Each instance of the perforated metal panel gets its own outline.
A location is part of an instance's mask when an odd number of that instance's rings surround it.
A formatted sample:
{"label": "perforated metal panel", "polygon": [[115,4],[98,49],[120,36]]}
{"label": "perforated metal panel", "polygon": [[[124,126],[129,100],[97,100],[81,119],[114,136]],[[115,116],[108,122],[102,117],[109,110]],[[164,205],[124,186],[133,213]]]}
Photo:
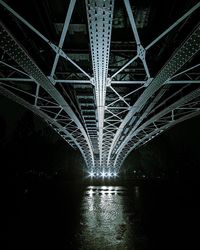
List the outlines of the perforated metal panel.
{"label": "perforated metal panel", "polygon": [[107,83],[108,79],[108,68],[110,48],[111,35],[113,12],[114,4],[114,0],[97,1],[93,0],[86,0],[88,22],[92,60],[93,70],[94,76],[92,80],[95,87],[95,98],[97,110],[98,135],[97,139],[99,147],[99,160],[96,161],[100,163],[95,167],[98,172],[104,171],[105,166],[104,163],[104,159],[106,156],[103,150],[105,140],[103,144],[104,129],[105,100]]}

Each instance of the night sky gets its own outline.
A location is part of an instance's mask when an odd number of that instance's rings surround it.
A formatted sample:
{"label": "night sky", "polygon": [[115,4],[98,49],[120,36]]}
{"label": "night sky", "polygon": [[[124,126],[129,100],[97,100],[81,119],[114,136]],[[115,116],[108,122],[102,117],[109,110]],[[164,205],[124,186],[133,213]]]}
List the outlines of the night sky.
{"label": "night sky", "polygon": [[2,156],[6,161],[3,161],[10,176],[14,177],[19,176],[30,176],[32,175],[36,177],[47,178],[56,177],[62,175],[66,177],[80,175],[82,175],[82,171],[84,163],[78,151],[73,150],[52,128],[44,121],[41,119],[17,104],[1,96],[0,101],[0,123],[1,125],[0,144]]}

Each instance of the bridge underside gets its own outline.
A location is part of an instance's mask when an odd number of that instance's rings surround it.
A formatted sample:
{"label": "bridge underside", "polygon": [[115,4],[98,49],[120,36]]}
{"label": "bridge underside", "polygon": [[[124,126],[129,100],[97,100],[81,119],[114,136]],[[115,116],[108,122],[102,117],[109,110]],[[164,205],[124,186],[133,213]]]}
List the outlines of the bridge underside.
{"label": "bridge underside", "polygon": [[20,0],[15,2],[0,0],[0,93],[27,108],[42,118],[72,147],[80,151],[85,161],[85,171],[92,177],[99,176],[106,177],[117,176],[125,159],[132,150],[136,150],[178,123],[200,114],[200,26],[199,22],[200,10],[200,1],[189,1],[170,0],[165,3],[158,3],[154,0],[146,1],[83,0],[59,1],[26,1]]}

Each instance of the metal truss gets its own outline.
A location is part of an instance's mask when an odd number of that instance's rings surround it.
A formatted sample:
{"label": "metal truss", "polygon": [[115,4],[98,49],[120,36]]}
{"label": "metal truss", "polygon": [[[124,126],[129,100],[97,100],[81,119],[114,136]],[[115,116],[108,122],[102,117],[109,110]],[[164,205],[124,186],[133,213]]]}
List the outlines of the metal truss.
{"label": "metal truss", "polygon": [[127,144],[131,140],[131,135],[136,128],[140,125],[144,118],[146,118],[148,114],[151,110],[166,92],[167,88],[160,89],[165,82],[169,80],[170,76],[172,78],[175,73],[188,61],[200,50],[200,42],[199,38],[200,30],[200,26],[197,26],[195,30],[192,33],[180,47],[176,51],[170,59],[153,80],[152,78],[150,83],[147,82],[147,87],[134,104],[130,109],[126,116],[125,116],[118,129],[113,139],[112,144],[110,148],[109,155],[107,160],[107,164],[115,165],[111,160],[118,149],[122,150]]}
{"label": "metal truss", "polygon": [[[186,39],[174,52],[171,57],[154,77],[151,72],[151,67],[147,60],[148,55],[146,52],[182,22],[195,12],[200,6],[200,2],[194,6],[149,44],[145,47],[140,38],[135,19],[129,0],[123,0],[134,38],[136,55],[132,58],[127,60],[119,56],[113,56],[111,61],[111,45],[112,25],[114,9],[114,0],[85,0],[89,35],[92,66],[92,75],[88,73],[66,54],[63,48],[65,39],[76,2],[73,0],[69,1],[69,5],[59,41],[57,45],[52,42],[8,5],[4,1],[0,0],[0,4],[17,19],[43,41],[44,41],[55,54],[50,73],[45,75],[34,61],[3,24],[0,24],[0,47],[4,53],[1,58],[0,65],[7,73],[0,76],[0,93],[8,97],[27,108],[48,122],[56,132],[74,148],[78,148],[83,156],[86,163],[86,167],[91,176],[116,176],[128,154],[151,140],[176,124],[199,114],[200,110],[200,95],[199,62],[193,64],[192,58],[200,51],[200,25],[196,26]],[[71,73],[66,77],[58,77],[57,66],[61,58],[75,67],[80,73]],[[137,60],[138,66],[134,72],[127,71]],[[70,87],[70,94],[65,90],[64,86]],[[140,80],[134,78],[134,74],[140,75]]]}
{"label": "metal truss", "polygon": [[[105,106],[107,85],[109,84],[108,73],[109,55],[110,49],[111,35],[112,23],[114,4],[114,0],[108,1],[104,1],[86,0],[87,11],[88,23],[90,39],[92,59],[93,72],[94,76],[92,80],[94,84],[95,88],[95,93],[96,111],[98,135],[96,139],[98,141],[99,149],[99,155],[96,166],[94,171],[100,174],[100,172],[105,172],[105,164],[106,154],[108,150],[107,146],[108,146],[109,139],[108,130],[108,126],[105,126]],[[105,129],[107,133],[105,136]]]}
{"label": "metal truss", "polygon": [[[122,122],[120,126],[123,127],[129,122],[130,122],[131,129],[127,131],[126,139],[121,139],[121,142],[117,142],[120,148],[127,144],[130,139],[130,136],[136,128],[140,125],[144,118],[146,118],[148,114],[158,101],[164,94],[167,88],[162,89],[153,99],[152,97],[160,88],[164,82],[168,79],[192,57],[196,53],[200,50],[200,42],[196,42],[200,34],[200,26],[198,26],[183,44],[177,50],[171,58],[162,69],[138,99]],[[146,108],[144,108],[145,104],[150,100],[150,101]],[[134,115],[140,112],[140,117]],[[116,145],[115,141],[112,142]]]}
{"label": "metal truss", "polygon": [[[29,102],[44,113],[51,114],[52,118],[58,123],[62,124],[63,129],[65,129],[67,134],[70,134],[71,143],[76,145],[80,150],[87,164],[87,167],[90,168],[94,166],[94,158],[91,143],[86,132],[84,127],[82,123],[75,113],[65,100],[62,95],[58,92],[49,78],[43,74],[43,73],[26,52],[19,44],[5,27],[4,25],[0,24],[0,48],[14,60],[26,73],[30,78],[34,80],[34,84],[35,86],[31,86],[31,91],[35,87],[35,94],[26,92],[9,84],[0,84],[6,89],[13,89],[19,93],[20,92],[31,97]],[[40,98],[40,93],[46,97],[44,98]]]}
{"label": "metal truss", "polygon": [[128,143],[124,146],[119,148],[114,159],[112,159],[113,163],[115,166],[118,172],[125,159],[129,154],[133,150],[138,148],[144,145],[170,128],[175,125],[183,121],[196,116],[200,114],[200,88],[196,89],[196,90],[182,98],[154,116],[152,117],[134,131],[129,137]]}
{"label": "metal truss", "polygon": [[[76,136],[74,132],[75,132],[74,127],[75,129],[75,125],[72,124],[73,122],[69,120],[65,127],[63,127],[63,123],[67,121],[66,117],[63,119],[58,119],[58,114],[54,115],[57,116],[57,119],[53,118],[47,113],[49,106],[48,106],[47,110],[44,110],[35,105],[33,105],[26,101],[22,98],[10,91],[4,86],[0,83],[0,93],[6,97],[14,101],[23,106],[37,115],[43,119],[61,136],[71,147],[75,149],[78,148],[80,151],[87,165],[87,166],[91,166],[93,163],[87,146],[81,133],[77,131],[76,132]],[[70,132],[70,127],[73,132]],[[39,96],[38,100],[43,98],[41,98]],[[89,168],[88,171],[90,170]]]}

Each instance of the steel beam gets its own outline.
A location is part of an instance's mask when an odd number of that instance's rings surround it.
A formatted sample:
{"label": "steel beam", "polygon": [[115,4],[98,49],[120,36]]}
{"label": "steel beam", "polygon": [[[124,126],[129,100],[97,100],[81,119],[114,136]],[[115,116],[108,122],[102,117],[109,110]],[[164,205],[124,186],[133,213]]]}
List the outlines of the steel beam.
{"label": "steel beam", "polygon": [[[57,83],[72,84],[76,86],[77,85],[82,84],[84,88],[85,86],[85,84],[91,84],[91,81],[87,80],[67,80],[62,79],[58,80],[54,80],[56,84]],[[167,80],[167,81],[163,83],[163,85],[178,84],[199,84],[200,82],[200,80]],[[34,79],[29,78],[7,77],[9,78],[5,77],[4,78],[0,78],[0,81],[4,81],[19,82],[35,82]],[[113,84],[119,85],[144,85],[148,82],[146,81],[112,81]],[[174,77],[170,78],[173,79]],[[144,86],[142,86],[143,89]]]}
{"label": "steel beam", "polygon": [[[49,116],[43,111],[42,111],[37,107],[31,104],[18,96],[14,94],[10,91],[6,89],[0,85],[0,93],[6,97],[30,110],[41,118],[48,122],[50,124],[54,126],[53,128],[58,132],[59,130],[59,135],[66,141],[72,146],[70,142],[70,140],[75,144],[80,151],[86,163],[86,167],[90,168],[89,167],[92,162],[91,155],[83,149],[83,145],[80,145],[75,138],[54,119],[53,119]],[[65,136],[61,135],[63,136],[60,135],[60,131],[61,133],[62,131]]]}
{"label": "steel beam", "polygon": [[[68,10],[66,16],[65,21],[64,23],[62,32],[58,46],[60,48],[58,49],[62,49],[65,39],[68,29],[68,28],[71,18],[74,8],[76,1],[77,0],[71,0],[69,4]],[[59,50],[56,54],[52,68],[50,76],[53,78],[54,76],[58,61],[59,59],[59,55],[60,57]]]}
{"label": "steel beam", "polygon": [[51,82],[43,73],[35,63],[25,51],[18,43],[10,33],[5,27],[5,26],[0,23],[0,45],[1,49],[11,57],[16,63],[20,65],[23,69],[36,83],[40,84],[42,88],[44,88],[46,91],[55,101],[57,103],[61,106],[66,113],[74,121],[84,137],[87,143],[93,160],[93,165],[94,163],[94,158],[92,149],[91,144],[85,130],[83,126],[71,108],[66,102],[62,96],[55,88]]}
{"label": "steel beam", "polygon": [[[165,130],[170,128],[176,124],[192,117],[196,116],[200,114],[200,87],[198,89],[190,93],[184,97],[175,102],[171,105],[148,120],[130,135],[129,141],[124,148],[122,144],[115,156],[114,164],[116,168],[120,168],[122,163],[128,155],[132,150],[141,146],[146,142],[150,141],[165,131]],[[142,136],[139,140],[138,137],[142,131],[148,130],[148,127],[151,127],[148,133],[145,132],[144,136]],[[191,104],[192,108],[188,109],[188,104],[190,107],[190,102],[195,100],[195,106]],[[167,118],[162,120],[163,117],[171,113],[171,119]],[[175,115],[174,117],[174,112],[178,110],[179,112],[176,119]],[[159,124],[161,122],[158,128],[155,123]],[[136,140],[132,139],[136,137]],[[188,112],[183,112],[186,110]],[[179,111],[182,110],[182,113]]]}
{"label": "steel beam", "polygon": [[[0,79],[0,93],[19,103],[44,119],[54,128],[57,133],[73,147],[79,149],[85,160],[87,167],[87,171],[99,174],[109,172],[117,173],[126,157],[131,151],[145,144],[172,126],[182,121],[200,113],[200,82],[197,70],[200,64],[195,65],[182,69],[183,65],[190,61],[200,50],[200,29],[198,25],[176,51],[154,78],[150,77],[150,73],[146,61],[146,51],[152,47],[200,7],[200,1],[144,48],[138,32],[134,15],[129,0],[124,0],[125,7],[134,36],[137,48],[135,56],[125,64],[114,58],[120,67],[116,72],[108,76],[113,13],[114,9],[114,0],[85,0],[89,34],[92,63],[93,75],[91,76],[71,59],[64,51],[63,46],[76,1],[70,0],[61,35],[58,45],[54,44],[38,30],[5,3],[4,1],[0,0],[0,4],[18,20],[46,43],[55,52],[55,56],[50,74],[44,75],[29,55],[4,26],[0,23],[0,48],[22,68],[0,61],[0,64],[12,70],[12,74],[2,75]],[[56,79],[56,66],[61,56],[82,72],[80,75],[70,72],[70,78],[74,75],[75,79],[68,79],[64,77],[69,74],[62,74],[62,79]],[[142,68],[146,73],[146,80],[138,81],[136,76],[125,69],[138,58],[144,63]],[[55,86],[58,82],[62,91],[58,91]],[[129,76],[123,74],[119,75],[124,69]],[[19,96],[26,96],[30,103]],[[114,72],[114,68],[110,65],[110,71]],[[145,73],[140,72],[140,76],[145,77]],[[68,87],[72,96],[67,94]],[[71,101],[66,102],[64,95]],[[89,79],[84,80],[83,75]],[[65,83],[70,85],[65,88]]]}
{"label": "steel beam", "polygon": [[[109,164],[112,152],[116,144],[120,137],[121,133],[129,121],[132,120],[132,124],[136,118],[135,115],[136,113],[140,112],[145,105],[150,99],[157,90],[159,90],[165,81],[166,81],[172,76],[193,56],[200,50],[200,41],[198,38],[200,34],[200,25],[198,25],[195,29],[189,36],[176,51],[161,70],[146,89],[144,91],[133,106],[124,119],[119,128],[119,129],[115,135],[109,153],[108,161],[107,163]],[[126,139],[121,142],[123,146],[129,141],[129,137],[132,132],[132,130],[126,135]]]}
{"label": "steel beam", "polygon": [[[177,26],[184,20],[188,17],[200,7],[200,2],[199,2],[189,10],[181,17],[169,27],[156,38],[148,45],[145,48],[145,50],[147,50],[149,49],[159,41],[172,30]],[[115,73],[111,76],[111,80],[112,79],[118,74],[122,71],[132,63],[138,58],[138,55],[137,55],[134,57],[123,66]]]}
{"label": "steel beam", "polygon": [[98,171],[104,171],[103,160],[105,156],[103,154],[103,138],[104,124],[105,102],[106,92],[108,73],[108,68],[110,47],[112,24],[112,20],[114,4],[114,0],[97,1],[93,0],[86,0],[87,15],[89,31],[93,70],[94,76],[93,81],[95,88],[95,97],[97,110],[98,132],[98,139],[97,137],[99,148],[99,159],[100,165]]}
{"label": "steel beam", "polygon": [[[58,54],[64,58],[72,64],[77,68],[90,79],[91,78],[88,73],[87,73],[78,65],[71,59],[70,59],[64,51],[53,43],[47,38],[39,31],[34,27],[26,20],[21,16],[7,4],[2,0],[0,0],[0,4],[11,13],[18,19],[26,26],[42,39],[44,41],[57,53],[55,54]],[[73,6],[73,0],[71,2],[71,6]],[[66,22],[68,22],[68,18],[67,17]],[[70,15],[70,11],[71,11],[70,9],[69,13]]]}

